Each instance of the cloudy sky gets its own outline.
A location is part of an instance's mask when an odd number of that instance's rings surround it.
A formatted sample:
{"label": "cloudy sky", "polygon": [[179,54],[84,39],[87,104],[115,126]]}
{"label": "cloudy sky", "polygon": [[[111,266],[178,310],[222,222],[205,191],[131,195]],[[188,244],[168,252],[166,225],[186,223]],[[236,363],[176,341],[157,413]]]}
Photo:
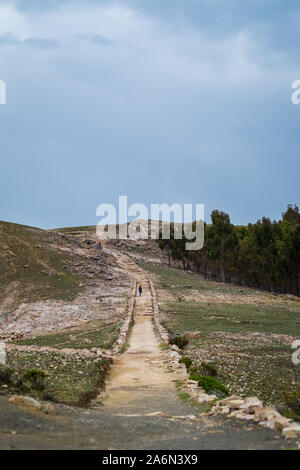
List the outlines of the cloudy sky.
{"label": "cloudy sky", "polygon": [[291,103],[291,82],[300,78],[300,5],[298,0],[162,0],[0,0],[0,77],[7,85],[7,105],[0,105],[0,201],[0,219],[47,228],[97,223],[96,208],[102,202],[116,203],[119,195],[128,195],[129,203],[204,203],[207,220],[212,209],[218,208],[229,213],[233,222],[243,224],[265,216],[277,219],[288,203],[299,203],[299,181],[300,107]]}

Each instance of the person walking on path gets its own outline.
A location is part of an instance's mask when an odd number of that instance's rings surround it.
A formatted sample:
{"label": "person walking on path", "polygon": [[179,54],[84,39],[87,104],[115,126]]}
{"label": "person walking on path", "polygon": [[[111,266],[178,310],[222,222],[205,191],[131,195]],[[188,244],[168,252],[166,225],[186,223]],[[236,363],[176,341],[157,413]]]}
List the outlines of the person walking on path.
{"label": "person walking on path", "polygon": [[141,296],[142,292],[142,287],[140,284],[138,289],[139,293],[139,296]]}

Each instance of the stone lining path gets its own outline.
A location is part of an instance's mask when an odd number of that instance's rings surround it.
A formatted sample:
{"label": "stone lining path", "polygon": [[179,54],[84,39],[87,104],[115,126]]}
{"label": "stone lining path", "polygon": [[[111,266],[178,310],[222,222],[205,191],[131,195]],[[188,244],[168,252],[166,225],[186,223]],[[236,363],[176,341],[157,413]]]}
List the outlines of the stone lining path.
{"label": "stone lining path", "polygon": [[114,413],[120,413],[120,410],[136,414],[147,411],[147,413],[158,412],[157,405],[153,405],[154,409],[149,406],[150,400],[154,404],[158,402],[161,395],[170,394],[174,397],[175,391],[175,387],[174,383],[177,378],[174,374],[166,372],[166,365],[163,364],[163,355],[159,347],[160,342],[159,338],[155,335],[153,327],[153,309],[152,298],[148,280],[146,276],[141,271],[138,281],[138,285],[141,284],[143,289],[142,296],[139,296],[137,291],[133,316],[134,324],[129,341],[129,346],[126,352],[113,364],[106,390],[106,394],[107,398],[104,402],[104,410]]}

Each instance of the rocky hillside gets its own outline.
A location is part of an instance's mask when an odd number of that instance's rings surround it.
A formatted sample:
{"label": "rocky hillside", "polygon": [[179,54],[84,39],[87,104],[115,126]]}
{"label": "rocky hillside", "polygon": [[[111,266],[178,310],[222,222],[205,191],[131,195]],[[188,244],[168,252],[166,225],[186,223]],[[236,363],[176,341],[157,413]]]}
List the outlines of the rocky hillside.
{"label": "rocky hillside", "polygon": [[0,281],[1,285],[0,298],[0,336],[5,338],[15,334],[27,336],[59,331],[85,323],[96,321],[118,323],[123,312],[130,283],[127,273],[122,273],[117,264],[117,260],[107,252],[103,252],[94,245],[90,245],[70,234],[57,231],[48,231],[22,225],[0,222]]}

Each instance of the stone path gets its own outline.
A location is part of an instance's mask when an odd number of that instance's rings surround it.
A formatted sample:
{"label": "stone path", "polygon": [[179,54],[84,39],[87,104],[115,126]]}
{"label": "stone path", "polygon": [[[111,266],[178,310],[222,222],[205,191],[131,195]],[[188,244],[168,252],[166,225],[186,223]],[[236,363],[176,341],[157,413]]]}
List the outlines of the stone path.
{"label": "stone path", "polygon": [[162,353],[159,347],[160,342],[153,329],[153,312],[152,299],[148,281],[145,275],[141,274],[137,282],[142,285],[143,290],[142,297],[137,294],[133,317],[134,319],[134,325],[130,336],[128,349],[113,365],[108,383],[106,389],[106,394],[107,398],[104,402],[104,412],[110,411],[113,413],[120,413],[120,410],[136,414],[147,411],[146,413],[157,412],[157,405],[153,409],[149,408],[149,399],[155,403],[159,399],[161,395],[170,394],[175,395],[175,387],[174,383],[177,378],[174,374],[166,372],[166,367],[163,363]]}

